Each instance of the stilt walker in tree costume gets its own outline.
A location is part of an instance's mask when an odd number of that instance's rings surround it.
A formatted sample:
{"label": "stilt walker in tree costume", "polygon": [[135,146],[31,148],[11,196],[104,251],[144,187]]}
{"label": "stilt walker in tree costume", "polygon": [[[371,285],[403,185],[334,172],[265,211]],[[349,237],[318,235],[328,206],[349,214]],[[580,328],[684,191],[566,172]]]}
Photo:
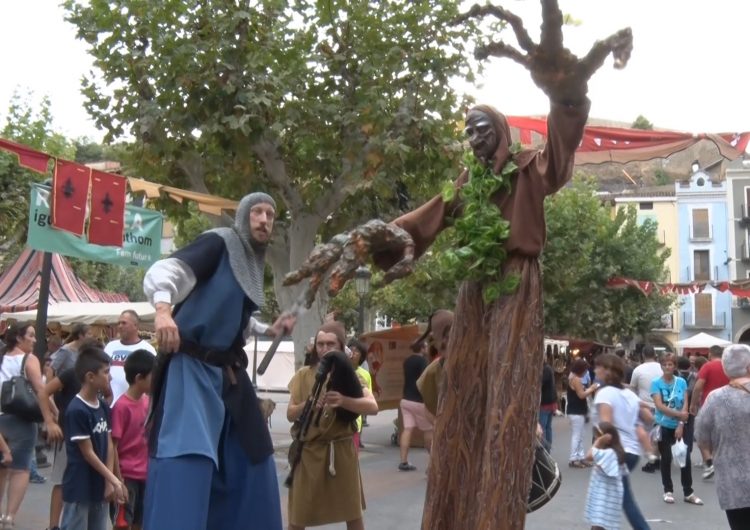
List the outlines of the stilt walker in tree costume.
{"label": "stilt walker in tree costume", "polygon": [[159,347],[158,365],[154,377],[152,401],[154,408],[150,422],[150,456],[145,503],[144,530],[169,530],[243,529],[282,530],[282,521],[272,441],[246,370],[248,362],[243,348],[249,334],[275,335],[288,332],[294,324],[294,319],[284,315],[271,327],[259,323],[250,315],[264,303],[263,290],[264,253],[271,234],[275,213],[275,202],[265,193],[253,193],[241,199],[233,227],[208,230],[190,244],[151,266],[144,279],[144,291],[156,309],[155,326]]}
{"label": "stilt walker in tree costume", "polygon": [[373,221],[332,239],[328,245],[314,249],[307,264],[288,276],[290,284],[312,275],[311,287],[318,284],[325,271],[338,260],[331,274],[329,293],[335,293],[369,255],[391,280],[409,273],[413,259],[423,254],[443,229],[454,226],[454,249],[444,254],[448,266],[462,281],[456,305],[438,407],[422,529],[428,530],[517,530],[524,527],[534,454],[543,353],[542,281],[539,260],[545,241],[544,198],[562,188],[572,176],[575,150],[579,144],[588,115],[587,82],[611,52],[617,68],[625,65],[632,49],[632,35],[628,28],[596,43],[586,57],[579,59],[562,45],[563,16],[555,0],[542,0],[542,22],[540,44],[533,43],[519,17],[495,5],[474,6],[462,19],[492,15],[507,23],[513,30],[523,52],[500,41],[477,47],[477,58],[508,57],[527,67],[534,82],[550,97],[547,143],[542,150],[524,150],[511,144],[510,130],[503,114],[483,104],[470,110],[466,117],[466,132],[472,152],[465,158],[467,169],[442,194],[385,226]]}

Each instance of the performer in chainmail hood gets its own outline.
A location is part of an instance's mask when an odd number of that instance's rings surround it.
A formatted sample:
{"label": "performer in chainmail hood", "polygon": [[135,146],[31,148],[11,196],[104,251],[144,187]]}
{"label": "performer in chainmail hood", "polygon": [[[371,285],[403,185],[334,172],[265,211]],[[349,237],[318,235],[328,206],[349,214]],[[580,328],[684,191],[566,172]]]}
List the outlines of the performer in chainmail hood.
{"label": "performer in chainmail hood", "polygon": [[253,193],[244,197],[238,206],[234,227],[209,230],[168,258],[153,264],[144,277],[144,291],[156,309],[155,326],[159,347],[158,365],[154,377],[149,439],[150,457],[144,511],[144,530],[194,530],[217,529],[227,530],[253,528],[276,530],[282,528],[281,510],[270,434],[261,414],[255,392],[246,372],[247,358],[243,348],[248,336],[253,333],[271,336],[289,331],[295,321],[284,315],[271,327],[259,323],[250,315],[263,304],[263,276],[265,251],[270,239],[275,213],[275,201],[266,193]]}

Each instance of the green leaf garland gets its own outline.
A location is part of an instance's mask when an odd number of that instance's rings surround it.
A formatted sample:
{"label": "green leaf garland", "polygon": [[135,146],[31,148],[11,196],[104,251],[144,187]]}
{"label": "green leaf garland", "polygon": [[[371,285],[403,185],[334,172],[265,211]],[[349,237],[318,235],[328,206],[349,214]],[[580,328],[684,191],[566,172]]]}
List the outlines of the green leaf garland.
{"label": "green leaf garland", "polygon": [[[457,280],[468,280],[481,282],[483,286],[482,290],[485,303],[491,303],[501,296],[515,292],[518,286],[520,278],[514,274],[502,276],[501,271],[507,256],[505,244],[510,234],[510,223],[502,217],[500,210],[492,201],[492,196],[499,191],[511,189],[511,177],[518,172],[518,167],[513,160],[509,160],[498,175],[478,160],[472,152],[468,151],[464,156],[464,162],[469,172],[469,180],[459,191],[452,182],[446,183],[442,191],[442,197],[445,202],[451,202],[458,192],[464,209],[461,217],[455,220],[452,249],[443,254],[443,268]],[[515,154],[520,150],[520,145],[514,144],[510,151]]]}

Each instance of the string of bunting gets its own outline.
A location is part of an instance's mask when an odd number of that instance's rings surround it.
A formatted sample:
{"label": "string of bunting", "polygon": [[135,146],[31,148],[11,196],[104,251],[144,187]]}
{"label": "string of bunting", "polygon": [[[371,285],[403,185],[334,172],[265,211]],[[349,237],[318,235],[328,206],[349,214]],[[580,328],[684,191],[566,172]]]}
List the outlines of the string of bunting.
{"label": "string of bunting", "polygon": [[608,280],[606,287],[612,289],[617,289],[634,288],[639,290],[642,294],[647,295],[657,292],[661,294],[675,294],[682,295],[697,294],[703,292],[706,287],[714,289],[720,292],[729,292],[733,295],[739,297],[750,297],[750,280],[740,281],[734,282],[722,281],[715,282],[711,281],[700,281],[685,283],[667,283],[646,281],[620,277],[613,277]]}
{"label": "string of bunting", "polygon": [[236,211],[239,202],[212,195],[191,191],[150,182],[140,178],[128,177],[94,169],[78,163],[55,157],[22,144],[0,138],[0,149],[16,155],[20,166],[47,175],[50,160],[54,162],[52,199],[52,226],[82,237],[85,230],[87,214],[89,219],[87,236],[89,243],[101,245],[122,247],[127,186],[133,192],[144,192],[148,199],[159,198],[162,193],[182,204],[186,199],[196,203],[201,212],[220,216],[223,211]]}

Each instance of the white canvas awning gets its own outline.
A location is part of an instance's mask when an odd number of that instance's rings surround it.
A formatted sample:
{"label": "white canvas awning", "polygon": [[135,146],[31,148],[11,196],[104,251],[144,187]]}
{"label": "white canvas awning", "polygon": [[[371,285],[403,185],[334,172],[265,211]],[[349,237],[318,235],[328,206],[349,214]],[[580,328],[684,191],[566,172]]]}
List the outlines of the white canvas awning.
{"label": "white canvas awning", "polygon": [[[262,375],[258,374],[256,381],[257,389],[265,391],[279,391],[288,392],[288,385],[295,372],[294,342],[290,340],[283,340],[280,344],[270,363],[267,368],[266,372]],[[247,371],[252,380],[253,373],[255,350],[255,341],[252,337],[244,348],[249,360]],[[257,364],[260,364],[268,349],[269,349],[273,341],[265,340],[257,340]]]}
{"label": "white canvas awning", "polygon": [[[145,328],[151,328],[154,320],[155,310],[149,302],[128,302],[106,303],[80,302],[61,302],[48,305],[48,323],[58,323],[64,327],[78,323],[105,325],[115,325],[120,314],[126,310],[134,310],[139,316],[141,322]],[[12,320],[17,322],[36,321],[37,309],[18,312],[8,312],[0,314],[0,320]]]}
{"label": "white canvas awning", "polygon": [[702,332],[690,337],[676,342],[676,346],[680,348],[709,348],[715,345],[724,347],[730,345],[731,342]]}

